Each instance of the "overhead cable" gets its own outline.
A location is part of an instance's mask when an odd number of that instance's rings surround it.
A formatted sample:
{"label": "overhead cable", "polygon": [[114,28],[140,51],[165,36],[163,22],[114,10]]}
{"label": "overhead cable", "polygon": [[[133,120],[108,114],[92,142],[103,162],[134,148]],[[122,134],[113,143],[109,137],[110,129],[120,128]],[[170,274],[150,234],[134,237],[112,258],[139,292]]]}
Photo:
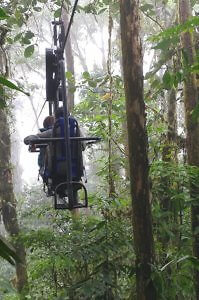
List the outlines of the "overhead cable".
{"label": "overhead cable", "polygon": [[41,109],[39,114],[36,119],[36,121],[32,129],[33,130],[35,126],[38,121],[41,114],[47,101],[46,99]]}
{"label": "overhead cable", "polygon": [[75,0],[75,1],[71,15],[70,19],[66,33],[63,44],[61,51],[62,55],[64,53],[64,49],[69,35],[71,27],[73,20],[74,15],[77,7],[78,1],[79,0]]}

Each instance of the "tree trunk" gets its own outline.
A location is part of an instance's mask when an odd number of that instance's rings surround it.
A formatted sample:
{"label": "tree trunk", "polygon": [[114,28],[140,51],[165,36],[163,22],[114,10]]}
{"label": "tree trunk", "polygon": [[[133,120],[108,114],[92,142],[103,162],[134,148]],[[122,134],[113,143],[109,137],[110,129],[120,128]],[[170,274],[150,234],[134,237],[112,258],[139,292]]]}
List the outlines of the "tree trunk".
{"label": "tree trunk", "polygon": [[16,263],[16,277],[17,281],[16,283],[18,292],[21,293],[27,284],[27,276],[26,265],[25,250],[23,244],[17,238],[19,234],[19,228],[17,220],[17,216],[15,198],[13,190],[12,175],[12,167],[10,161],[10,148],[11,146],[7,115],[5,111],[0,110],[0,139],[1,143],[0,152],[0,194],[2,213],[4,225],[7,231],[14,239],[13,244],[16,250],[17,255],[20,257],[21,261],[20,263]]}
{"label": "tree trunk", "polygon": [[167,110],[168,108],[167,119],[168,124],[167,137],[166,144],[163,150],[163,160],[167,162],[174,161],[176,162],[177,160],[177,151],[176,147],[177,143],[177,128],[176,109],[176,91],[173,87],[168,93],[167,98]]}
{"label": "tree trunk", "polygon": [[109,23],[108,30],[109,34],[108,43],[108,50],[107,69],[107,73],[109,77],[109,92],[110,94],[108,106],[108,175],[109,193],[109,197],[112,198],[115,196],[115,188],[114,171],[112,155],[113,156],[112,134],[112,113],[113,93],[113,88],[112,67],[112,37],[113,21],[110,12],[110,8],[109,10]]}
{"label": "tree trunk", "polygon": [[[184,82],[184,94],[185,116],[186,125],[187,133],[186,144],[188,159],[188,164],[191,166],[199,167],[199,123],[192,118],[192,112],[196,107],[199,103],[198,95],[197,91],[196,78],[195,74],[188,74]],[[191,217],[193,240],[193,253],[196,258],[199,259],[199,234],[198,230],[199,226],[199,207],[198,203],[199,191],[199,185],[194,183],[190,178],[190,191],[192,202],[191,213]],[[195,62],[196,56],[193,38],[193,34],[189,32],[186,32],[181,34],[181,41],[183,50],[186,56],[187,63],[190,67]],[[180,23],[182,24],[188,20],[191,16],[191,11],[190,4],[188,0],[179,0],[179,15]],[[199,299],[199,271],[195,269],[195,277],[196,299]]]}
{"label": "tree trunk", "polygon": [[[176,92],[174,88],[169,91],[168,90],[167,101],[167,110],[168,108],[167,117],[168,127],[167,132],[167,136],[164,145],[162,153],[162,160],[166,163],[177,162],[177,148],[176,150],[177,143],[176,145],[177,139],[177,131],[176,108]],[[162,180],[163,181],[162,183],[164,187],[164,191],[161,198],[161,205],[163,210],[166,214],[165,213],[164,219],[165,223],[169,223],[171,221],[168,212],[172,212],[172,203],[168,192],[170,188],[171,184],[171,180],[169,174],[165,177],[165,173]],[[161,236],[161,239],[163,243],[164,248],[166,249],[168,247],[169,237],[167,232],[165,236]],[[174,219],[176,219],[175,216],[175,212],[174,215]]]}
{"label": "tree trunk", "polygon": [[[27,279],[26,258],[25,249],[22,243],[18,238],[19,232],[19,228],[17,218],[16,205],[14,193],[13,188],[11,159],[11,142],[9,130],[8,116],[8,112],[4,110],[0,109],[0,189],[1,211],[5,228],[12,238],[13,236],[13,245],[16,250],[16,252],[21,261],[16,263],[16,287],[22,299],[24,299],[24,295],[26,294],[27,284],[28,283]],[[3,50],[1,50],[0,55],[2,64],[0,66],[0,73],[4,75],[5,73],[5,63],[3,59],[4,55]]]}
{"label": "tree trunk", "polygon": [[146,120],[145,107],[143,97],[143,68],[141,42],[139,37],[140,25],[140,20],[138,11],[139,7],[139,1],[133,0],[120,0],[121,22],[121,30],[122,48],[123,62],[124,80],[126,99],[127,123],[128,133],[129,155],[130,176],[133,213],[133,227],[135,247],[136,257],[136,278],[137,300],[156,299],[156,293],[154,285],[151,278],[152,273],[151,266],[154,261],[154,253],[151,214],[150,199],[149,176],[149,168],[147,152],[148,144],[146,129]]}

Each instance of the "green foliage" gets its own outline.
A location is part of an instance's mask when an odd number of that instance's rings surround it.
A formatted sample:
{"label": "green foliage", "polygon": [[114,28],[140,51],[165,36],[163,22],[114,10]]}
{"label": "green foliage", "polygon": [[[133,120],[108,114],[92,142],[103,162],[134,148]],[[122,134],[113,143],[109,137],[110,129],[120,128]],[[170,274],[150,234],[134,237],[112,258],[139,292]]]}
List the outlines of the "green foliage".
{"label": "green foliage", "polygon": [[[169,61],[173,58],[173,59],[178,61],[178,68],[172,71],[168,70],[164,71],[164,74],[161,80],[162,84],[158,86],[158,91],[159,93],[162,89],[169,90],[173,88],[177,88],[180,83],[184,81],[188,77],[190,73],[198,73],[198,60],[196,56],[196,63],[192,66],[189,65],[187,59],[187,54],[184,49],[181,49],[180,44],[180,34],[184,32],[193,32],[194,28],[198,27],[199,21],[199,17],[197,16],[191,18],[183,24],[177,25],[166,29],[158,34],[154,35],[155,36],[149,38],[150,42],[157,43],[151,47],[155,50],[160,52],[158,61],[153,65],[153,69],[148,72],[145,76],[145,80],[153,78],[155,74],[157,78],[157,74],[161,69],[165,70]],[[179,53],[181,52],[183,60],[183,64],[179,64]]]}
{"label": "green foliage", "polygon": [[181,24],[174,26],[171,27],[150,38],[151,41],[156,42],[162,40],[160,39],[165,40],[174,38],[178,38],[176,37],[179,36],[180,33],[190,31],[188,32],[193,32],[194,29],[198,26],[199,26],[199,17],[197,16],[193,16],[187,21],[182,24]]}
{"label": "green foliage", "polygon": [[27,47],[24,52],[24,56],[27,58],[33,55],[34,51],[34,45],[31,45]]}
{"label": "green foliage", "polygon": [[[183,299],[194,299],[193,284],[193,268],[198,269],[199,263],[196,258],[192,256],[191,242],[190,211],[190,204],[197,200],[191,198],[189,192],[190,180],[191,178],[191,184],[198,184],[198,168],[192,168],[180,164],[168,163],[160,161],[155,161],[151,167],[151,179],[153,183],[152,187],[153,201],[152,207],[153,211],[154,235],[156,243],[157,264],[154,268],[153,279],[155,282],[158,293],[158,299],[175,299],[176,295]],[[165,199],[170,199],[169,206],[167,210],[164,207],[164,203]]]}
{"label": "green foliage", "polygon": [[111,120],[112,124],[111,141],[113,149],[112,157],[113,173],[114,180],[117,182],[116,189],[119,193],[120,185],[128,183],[119,175],[125,164],[125,159],[126,159],[124,147],[125,147],[124,136],[125,112],[125,100],[124,96],[123,83],[120,76],[113,76],[113,86],[112,95],[111,97],[109,86],[109,78],[106,73],[103,77],[100,73],[97,77],[87,72],[82,73],[83,80],[80,85],[82,87],[81,92],[82,101],[75,108],[75,114],[80,121],[84,124],[84,128],[88,131],[90,135],[98,136],[102,138],[102,142],[98,145],[96,145],[96,150],[99,149],[96,155],[98,155],[98,161],[100,168],[97,174],[100,178],[101,183],[105,187],[104,192],[105,194],[107,189],[108,159],[108,148],[107,144],[109,139],[108,120],[108,114],[110,102],[112,100],[112,107]]}
{"label": "green foliage", "polygon": [[122,204],[122,200],[112,201],[98,198],[97,200],[103,208],[95,208],[97,214],[92,216],[85,215],[73,216],[65,212],[60,213],[52,210],[44,210],[38,211],[40,218],[46,216],[50,216],[48,223],[48,228],[44,226],[26,233],[23,238],[29,250],[29,264],[30,296],[39,299],[39,295],[43,294],[43,299],[53,299],[57,296],[61,296],[66,298],[72,295],[75,299],[82,298],[96,299],[96,297],[103,298],[105,293],[110,289],[115,299],[120,299],[127,298],[132,289],[128,284],[132,279],[133,271],[131,267],[131,262],[135,259],[132,247],[131,220],[128,216],[128,207],[124,208]]}
{"label": "green foliage", "polygon": [[93,1],[89,2],[91,3],[84,5],[86,6],[79,6],[79,10],[83,10],[85,13],[90,14],[96,15],[100,15],[108,11],[109,7],[111,10],[112,16],[118,16],[119,12],[119,2],[116,0],[97,0]]}
{"label": "green foliage", "polygon": [[163,85],[165,89],[171,89],[173,85],[173,80],[172,76],[170,72],[166,71],[163,76],[162,81],[163,79]]}
{"label": "green foliage", "polygon": [[3,20],[8,18],[8,16],[4,10],[0,7],[0,20]]}

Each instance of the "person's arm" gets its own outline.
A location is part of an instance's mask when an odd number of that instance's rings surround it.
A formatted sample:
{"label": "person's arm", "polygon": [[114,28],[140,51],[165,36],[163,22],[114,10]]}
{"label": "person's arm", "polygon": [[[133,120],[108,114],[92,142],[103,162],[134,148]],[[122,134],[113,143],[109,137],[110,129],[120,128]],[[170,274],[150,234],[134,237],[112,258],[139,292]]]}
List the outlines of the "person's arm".
{"label": "person's arm", "polygon": [[[82,151],[84,151],[86,147],[86,142],[85,141],[81,141],[81,145]],[[84,137],[84,135],[83,135],[81,130],[80,129],[79,127],[79,135],[80,137]]]}
{"label": "person's arm", "polygon": [[24,142],[27,146],[28,145],[32,142],[34,142],[35,139],[38,139],[38,136],[36,135],[31,135],[24,138]]}
{"label": "person's arm", "polygon": [[24,143],[27,145],[31,143],[34,143],[34,139],[35,140],[39,138],[48,138],[52,137],[52,129],[48,129],[50,130],[47,130],[37,134],[38,135],[31,135],[24,138]]}
{"label": "person's arm", "polygon": [[37,134],[37,137],[44,138],[48,138],[52,137],[52,129],[49,129],[47,130]]}

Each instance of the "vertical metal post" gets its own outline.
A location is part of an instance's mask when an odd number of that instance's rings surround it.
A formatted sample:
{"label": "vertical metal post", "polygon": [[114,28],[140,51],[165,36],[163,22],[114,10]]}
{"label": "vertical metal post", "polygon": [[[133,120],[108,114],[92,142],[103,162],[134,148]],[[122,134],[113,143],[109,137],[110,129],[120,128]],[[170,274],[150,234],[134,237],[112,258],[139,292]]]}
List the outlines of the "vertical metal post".
{"label": "vertical metal post", "polygon": [[72,179],[72,171],[71,156],[70,137],[69,118],[67,102],[66,89],[65,70],[65,66],[64,61],[62,58],[59,62],[59,64],[61,79],[62,98],[63,102],[64,120],[64,133],[66,153],[66,166],[67,188],[69,205],[69,209],[72,209],[73,207],[73,198]]}
{"label": "vertical metal post", "polygon": [[53,35],[54,45],[57,46],[57,27],[56,22],[52,22],[54,25],[53,31]]}
{"label": "vertical metal post", "polygon": [[49,101],[49,114],[51,117],[53,113],[52,108],[52,103],[53,102]]}

